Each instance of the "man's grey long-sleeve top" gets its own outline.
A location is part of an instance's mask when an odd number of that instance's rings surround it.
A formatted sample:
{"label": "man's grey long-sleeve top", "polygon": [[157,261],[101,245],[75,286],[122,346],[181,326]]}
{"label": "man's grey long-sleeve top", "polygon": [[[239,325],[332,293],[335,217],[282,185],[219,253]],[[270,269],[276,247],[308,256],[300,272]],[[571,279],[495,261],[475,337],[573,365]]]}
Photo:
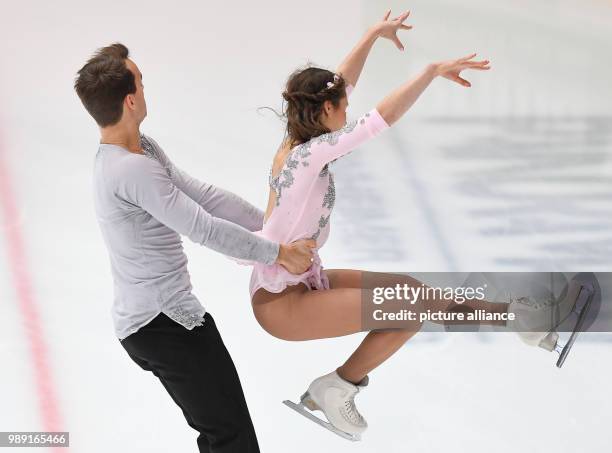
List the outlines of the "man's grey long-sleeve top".
{"label": "man's grey long-sleeve top", "polygon": [[192,241],[232,257],[273,264],[278,256],[279,245],[251,233],[262,228],[263,212],[234,194],[191,177],[172,163],[158,144],[148,136],[141,134],[141,143],[144,154],[133,153],[120,146],[108,144],[100,144],[94,163],[94,202],[97,219],[108,250],[114,283],[114,300],[111,312],[117,338],[123,339],[150,321],[162,312],[188,329],[202,324],[206,310],[193,293],[180,235],[185,235]]}

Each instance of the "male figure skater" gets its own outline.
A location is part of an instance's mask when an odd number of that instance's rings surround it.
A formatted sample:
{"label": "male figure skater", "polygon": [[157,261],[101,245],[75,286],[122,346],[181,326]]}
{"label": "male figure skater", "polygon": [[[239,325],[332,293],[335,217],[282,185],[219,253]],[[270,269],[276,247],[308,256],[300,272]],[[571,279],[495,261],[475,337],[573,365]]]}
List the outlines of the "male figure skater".
{"label": "male figure skater", "polygon": [[269,264],[278,263],[296,274],[305,272],[311,264],[314,240],[301,240],[288,245],[275,243],[251,233],[262,228],[264,213],[236,195],[193,178],[173,164],[154,140],[138,130],[147,113],[141,74],[124,45],[117,43],[98,50],[78,72],[74,87],[84,106],[100,127],[101,139],[94,166],[94,198],[96,214],[110,257],[115,292],[112,314],[116,335],[132,360],[142,368],[157,376],[174,401],[182,410],[188,424],[200,433],[197,440],[200,453],[247,453],[260,452],[237,372],[212,318],[193,293],[180,234],[186,235],[193,241],[227,255]]}

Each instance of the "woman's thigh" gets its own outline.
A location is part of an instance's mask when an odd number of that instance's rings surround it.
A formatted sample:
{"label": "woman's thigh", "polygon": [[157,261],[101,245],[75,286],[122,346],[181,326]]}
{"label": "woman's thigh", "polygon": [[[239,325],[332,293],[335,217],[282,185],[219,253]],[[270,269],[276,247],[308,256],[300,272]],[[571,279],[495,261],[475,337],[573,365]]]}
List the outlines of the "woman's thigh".
{"label": "woman's thigh", "polygon": [[397,284],[406,284],[410,287],[414,287],[423,286],[422,282],[408,275],[390,273],[374,272],[352,269],[327,269],[323,271],[328,277],[331,288],[354,288],[371,289],[375,287],[389,286],[393,286]]}
{"label": "woman's thigh", "polygon": [[365,331],[362,321],[362,301],[364,297],[363,291],[379,286],[389,286],[399,283],[417,286],[422,284],[417,280],[405,275],[386,273],[376,273],[368,272],[364,278],[365,271],[350,269],[330,269],[325,271],[330,282],[330,290],[295,290],[280,295],[271,293],[256,297],[253,304],[254,314],[261,326],[273,336],[290,341],[299,341],[343,336]]}
{"label": "woman's thigh", "polygon": [[267,332],[276,337],[290,341],[299,341],[342,336],[360,332],[362,328],[361,317],[361,290],[357,288],[338,288],[326,290],[309,290],[302,292],[295,292],[280,296],[266,303],[253,304],[254,314],[260,324]]}
{"label": "woman's thigh", "polygon": [[337,288],[362,288],[362,270],[350,269],[324,269],[323,271],[327,276],[330,284],[330,288],[334,289]]}

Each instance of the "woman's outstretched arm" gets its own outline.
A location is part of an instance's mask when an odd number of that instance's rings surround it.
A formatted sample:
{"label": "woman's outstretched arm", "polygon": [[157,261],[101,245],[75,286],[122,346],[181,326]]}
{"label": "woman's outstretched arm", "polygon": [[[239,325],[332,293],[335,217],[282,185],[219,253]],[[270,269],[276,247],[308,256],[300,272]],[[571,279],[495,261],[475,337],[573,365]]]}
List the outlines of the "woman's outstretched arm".
{"label": "woman's outstretched arm", "polygon": [[400,50],[404,49],[403,45],[396,34],[399,29],[408,30],[413,27],[403,24],[411,12],[408,11],[394,19],[389,20],[391,9],[385,15],[382,20],[369,29],[338,67],[336,72],[342,75],[347,84],[355,86],[363,69],[365,62],[374,43],[380,37],[392,40]]}
{"label": "woman's outstretched arm", "polygon": [[489,65],[489,60],[477,61],[471,59],[477,55],[472,54],[460,59],[431,63],[416,76],[392,92],[379,103],[376,109],[388,124],[391,125],[401,118],[411,107],[416,101],[421,94],[429,85],[434,78],[441,76],[467,87],[472,86],[469,82],[459,76],[460,72],[465,69],[484,70],[490,69]]}
{"label": "woman's outstretched arm", "polygon": [[322,135],[312,140],[310,147],[311,154],[308,169],[318,172],[327,163],[347,154],[357,147],[378,135],[399,119],[415,102],[420,95],[436,76],[442,76],[465,86],[470,86],[469,82],[459,76],[460,72],[465,69],[487,70],[489,61],[472,61],[476,53],[460,59],[431,63],[418,75],[395,90],[381,101],[378,106],[358,119],[349,123],[342,129]]}

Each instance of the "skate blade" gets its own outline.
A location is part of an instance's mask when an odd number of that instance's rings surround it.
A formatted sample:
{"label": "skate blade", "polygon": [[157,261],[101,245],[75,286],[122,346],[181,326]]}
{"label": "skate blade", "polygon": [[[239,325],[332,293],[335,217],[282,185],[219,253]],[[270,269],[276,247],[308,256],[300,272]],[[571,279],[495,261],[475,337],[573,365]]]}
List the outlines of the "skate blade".
{"label": "skate blade", "polygon": [[557,347],[557,352],[559,352],[560,356],[556,364],[557,368],[561,368],[565,361],[570,351],[580,332],[590,308],[595,291],[592,285],[583,285],[580,291],[576,305],[581,303],[582,307],[579,312],[577,323],[569,339],[563,348]]}
{"label": "skate blade", "polygon": [[286,400],[282,402],[289,407],[310,420],[332,432],[337,435],[347,440],[352,441],[361,441],[361,434],[350,434],[336,428],[332,424],[321,419],[313,414],[302,404],[296,404],[289,400]]}

